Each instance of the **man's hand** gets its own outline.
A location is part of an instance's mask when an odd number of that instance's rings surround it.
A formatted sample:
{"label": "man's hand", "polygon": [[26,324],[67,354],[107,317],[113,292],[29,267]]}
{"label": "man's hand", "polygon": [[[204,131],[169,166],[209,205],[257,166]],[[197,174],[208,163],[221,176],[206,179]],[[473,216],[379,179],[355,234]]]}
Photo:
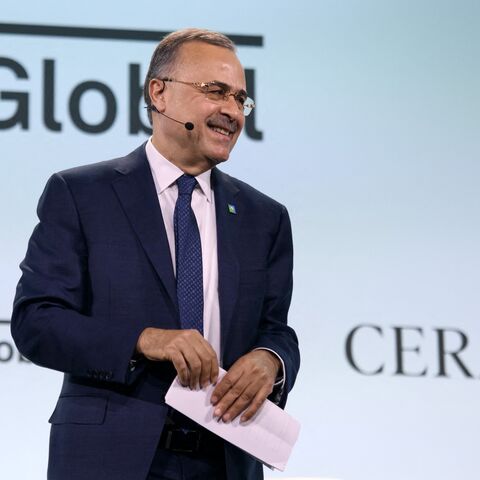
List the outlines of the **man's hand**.
{"label": "man's hand", "polygon": [[266,350],[259,349],[248,353],[237,360],[232,366],[213,391],[211,401],[214,406],[214,416],[228,423],[245,410],[241,418],[242,423],[252,418],[272,391],[280,366],[280,361],[273,353]]}
{"label": "man's hand", "polygon": [[148,359],[155,361],[172,361],[183,386],[188,386],[192,389],[206,386],[217,381],[219,370],[218,360],[215,352],[211,346],[197,330],[172,330],[149,327],[144,330],[139,337],[137,344],[137,351]]}

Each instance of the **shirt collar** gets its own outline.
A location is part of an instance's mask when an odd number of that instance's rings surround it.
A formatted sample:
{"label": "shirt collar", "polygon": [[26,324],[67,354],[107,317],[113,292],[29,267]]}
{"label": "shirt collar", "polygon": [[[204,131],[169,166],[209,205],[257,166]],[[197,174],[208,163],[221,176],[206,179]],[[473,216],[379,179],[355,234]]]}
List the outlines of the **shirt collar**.
{"label": "shirt collar", "polygon": [[[175,183],[178,178],[185,173],[183,171],[167,159],[155,148],[150,137],[145,148],[147,157],[153,176],[157,194],[161,194]],[[211,169],[195,177],[201,190],[206,197],[208,202],[212,202],[211,181]]]}

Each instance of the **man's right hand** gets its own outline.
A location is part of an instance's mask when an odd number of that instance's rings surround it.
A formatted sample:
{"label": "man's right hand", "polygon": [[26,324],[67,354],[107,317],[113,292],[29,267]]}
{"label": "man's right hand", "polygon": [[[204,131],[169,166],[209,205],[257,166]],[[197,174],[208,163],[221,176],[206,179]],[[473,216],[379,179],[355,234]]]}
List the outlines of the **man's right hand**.
{"label": "man's right hand", "polygon": [[177,372],[182,385],[195,389],[199,386],[204,387],[211,383],[216,383],[219,371],[218,359],[215,352],[211,346],[197,330],[173,330],[148,327],[141,333],[137,342],[137,351],[149,360],[158,361],[171,361]]}

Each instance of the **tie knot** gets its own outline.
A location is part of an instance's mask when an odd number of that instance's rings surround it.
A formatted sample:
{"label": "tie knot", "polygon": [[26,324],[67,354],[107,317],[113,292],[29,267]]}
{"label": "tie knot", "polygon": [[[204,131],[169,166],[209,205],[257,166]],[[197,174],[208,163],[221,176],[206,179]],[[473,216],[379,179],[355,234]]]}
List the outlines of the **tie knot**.
{"label": "tie knot", "polygon": [[185,174],[182,175],[182,176],[178,178],[176,182],[178,187],[178,194],[181,195],[191,195],[197,183],[196,178],[193,176]]}

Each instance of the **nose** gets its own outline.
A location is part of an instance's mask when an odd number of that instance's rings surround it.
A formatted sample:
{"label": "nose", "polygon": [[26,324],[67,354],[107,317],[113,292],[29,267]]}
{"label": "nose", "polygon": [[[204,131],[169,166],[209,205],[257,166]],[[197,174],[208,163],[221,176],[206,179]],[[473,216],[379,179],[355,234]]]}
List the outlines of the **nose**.
{"label": "nose", "polygon": [[243,111],[243,105],[238,101],[237,101],[236,97],[236,93],[232,92],[227,94],[227,102],[229,99],[228,97],[232,97],[235,103],[240,111]]}
{"label": "nose", "polygon": [[229,93],[226,97],[222,103],[222,107],[221,112],[225,114],[234,119],[242,125],[244,120],[243,107],[241,110],[235,98],[235,93]]}

